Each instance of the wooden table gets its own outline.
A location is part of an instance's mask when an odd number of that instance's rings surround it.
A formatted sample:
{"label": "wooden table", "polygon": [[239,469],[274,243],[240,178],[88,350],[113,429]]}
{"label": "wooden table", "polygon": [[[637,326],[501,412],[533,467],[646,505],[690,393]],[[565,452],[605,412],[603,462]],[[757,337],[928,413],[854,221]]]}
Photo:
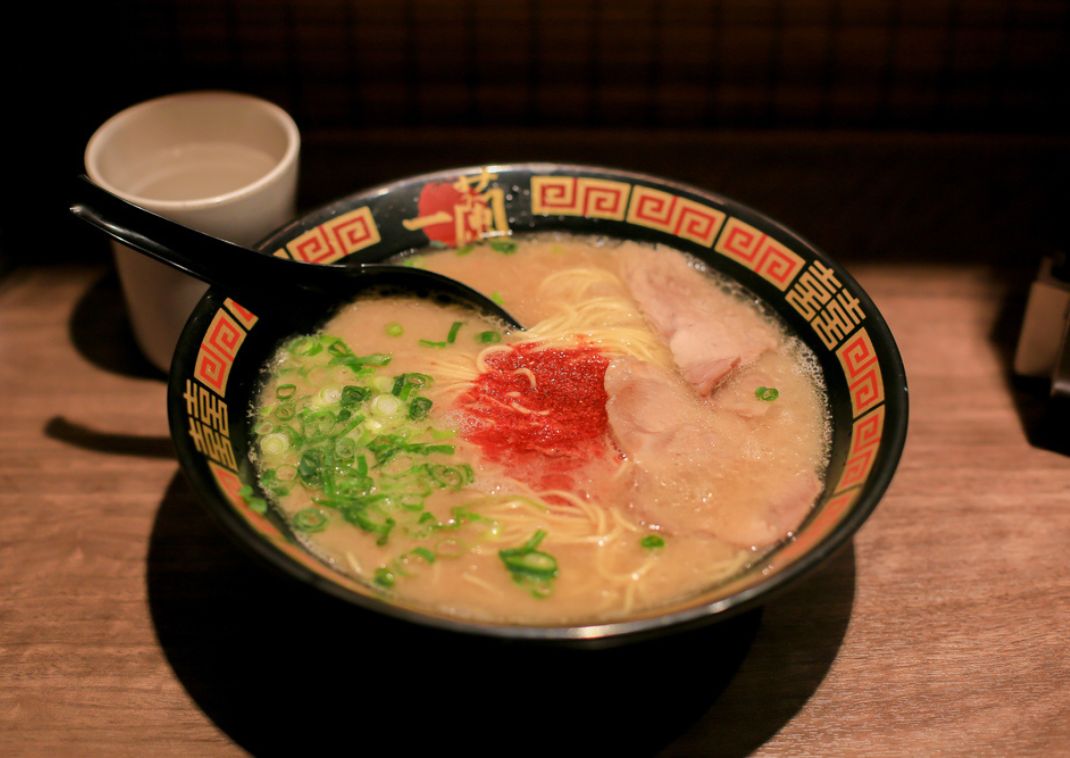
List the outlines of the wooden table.
{"label": "wooden table", "polygon": [[880,507],[846,550],[820,573],[755,613],[673,642],[607,651],[516,650],[400,630],[299,590],[250,561],[202,514],[173,459],[164,416],[164,382],[136,358],[124,325],[116,282],[98,266],[23,268],[0,286],[0,382],[6,401],[0,438],[0,754],[235,754],[242,748],[258,753],[328,737],[359,751],[362,739],[396,739],[412,753],[437,735],[508,753],[550,743],[569,727],[588,748],[674,755],[761,754],[1054,754],[1070,750],[1070,563],[1070,457],[1029,445],[1021,416],[1033,400],[1007,383],[1008,342],[1018,307],[1005,271],[990,267],[875,264],[854,266],[899,339],[911,381],[912,428],[899,473]]}

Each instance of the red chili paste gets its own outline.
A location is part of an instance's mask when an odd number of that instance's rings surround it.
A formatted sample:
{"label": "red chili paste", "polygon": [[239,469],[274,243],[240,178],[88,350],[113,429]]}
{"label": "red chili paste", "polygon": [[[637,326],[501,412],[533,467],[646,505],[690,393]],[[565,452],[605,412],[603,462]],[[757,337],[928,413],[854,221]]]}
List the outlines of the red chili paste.
{"label": "red chili paste", "polygon": [[468,415],[471,423],[464,437],[480,446],[489,459],[507,466],[511,475],[542,489],[571,489],[572,480],[569,474],[594,459],[605,457],[607,422],[604,380],[608,359],[595,347],[561,348],[543,348],[537,343],[526,343],[490,355],[487,359],[488,369],[478,377],[473,387],[458,399],[458,404]]}

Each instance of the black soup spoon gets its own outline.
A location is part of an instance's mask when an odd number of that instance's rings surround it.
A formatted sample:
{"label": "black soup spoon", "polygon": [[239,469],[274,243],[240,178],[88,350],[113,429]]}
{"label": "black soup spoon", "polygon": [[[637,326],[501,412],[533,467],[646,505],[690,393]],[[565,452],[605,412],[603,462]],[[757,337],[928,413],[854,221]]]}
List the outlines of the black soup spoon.
{"label": "black soup spoon", "polygon": [[218,288],[252,311],[270,312],[285,302],[285,307],[323,313],[325,317],[335,308],[352,300],[359,294],[368,290],[411,295],[469,306],[516,329],[524,329],[516,319],[488,297],[453,279],[422,269],[387,264],[325,265],[302,263],[266,254],[196,231],[144,209],[112,194],[81,175],[75,183],[70,211],[77,217],[137,251]]}

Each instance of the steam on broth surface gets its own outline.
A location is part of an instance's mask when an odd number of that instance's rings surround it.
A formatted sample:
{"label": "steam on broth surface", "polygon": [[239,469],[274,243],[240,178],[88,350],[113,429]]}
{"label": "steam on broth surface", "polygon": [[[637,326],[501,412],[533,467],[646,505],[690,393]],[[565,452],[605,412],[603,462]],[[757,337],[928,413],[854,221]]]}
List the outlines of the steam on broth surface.
{"label": "steam on broth surface", "polygon": [[829,438],[823,385],[813,356],[743,292],[703,271],[695,261],[668,248],[579,237],[541,236],[419,255],[409,262],[456,278],[500,300],[529,330],[513,334],[467,310],[406,298],[362,298],[340,311],[318,334],[294,338],[278,349],[256,408],[256,460],[262,485],[312,551],[339,570],[372,584],[384,593],[465,618],[535,623],[607,620],[684,597],[731,577],[798,526],[821,491]]}

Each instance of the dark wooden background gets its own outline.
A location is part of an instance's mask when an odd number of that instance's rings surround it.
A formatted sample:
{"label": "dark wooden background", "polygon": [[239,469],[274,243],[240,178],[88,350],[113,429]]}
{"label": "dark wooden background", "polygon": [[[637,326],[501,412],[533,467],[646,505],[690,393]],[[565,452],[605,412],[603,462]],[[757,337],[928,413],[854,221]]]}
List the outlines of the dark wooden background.
{"label": "dark wooden background", "polygon": [[[776,152],[781,135],[816,152],[840,149],[822,137],[847,132],[876,146],[872,155],[850,150],[840,167],[849,177],[846,193],[829,177],[831,189],[803,199],[832,209],[814,224],[821,228],[840,218],[839,201],[863,205],[852,171],[871,184],[895,182],[902,163],[934,159],[902,138],[925,135],[989,137],[998,154],[992,160],[974,143],[936,167],[939,197],[963,191],[971,203],[980,191],[1000,194],[978,208],[981,223],[1006,213],[999,205],[1035,208],[1012,219],[1030,243],[1058,245],[1060,232],[1048,213],[1068,197],[1052,166],[1070,124],[1070,6],[1058,0],[399,0],[384,3],[344,0],[112,0],[56,10],[39,3],[14,7],[3,47],[6,117],[1,119],[9,193],[0,213],[0,254],[6,261],[67,259],[75,242],[105,251],[64,215],[64,182],[81,167],[83,145],[99,123],[128,104],[170,92],[201,88],[232,88],[272,99],[293,114],[303,133],[308,159],[300,202],[306,207],[391,176],[466,162],[542,159],[595,160],[631,169],[659,165],[644,149],[626,155],[598,148],[608,136],[638,131],[650,136],[650,150],[687,149],[686,135],[775,135],[763,153]],[[385,132],[411,148],[397,152],[397,167],[318,172],[335,145],[377,144]],[[750,185],[745,149],[716,190],[767,210],[771,194]],[[451,151],[450,146],[477,132],[489,138],[487,150]],[[710,156],[689,156],[699,165]]]}

